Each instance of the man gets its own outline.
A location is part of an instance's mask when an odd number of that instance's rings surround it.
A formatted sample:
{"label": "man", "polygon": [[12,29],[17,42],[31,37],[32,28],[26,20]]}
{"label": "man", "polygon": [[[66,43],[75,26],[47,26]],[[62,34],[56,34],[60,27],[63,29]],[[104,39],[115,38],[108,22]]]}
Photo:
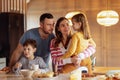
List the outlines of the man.
{"label": "man", "polygon": [[20,39],[20,40],[17,47],[14,51],[11,57],[10,63],[9,65],[11,69],[12,67],[18,60],[22,54],[23,50],[23,44],[26,40],[27,39],[32,39],[36,40],[37,44],[37,50],[35,54],[35,56],[41,56],[44,60],[47,65],[49,61],[49,55],[50,51],[49,48],[51,39],[55,38],[54,37],[53,33],[51,32],[53,32],[54,24],[55,24],[53,15],[49,13],[45,13],[41,15],[40,18],[40,27],[38,28],[36,28],[26,31]]}

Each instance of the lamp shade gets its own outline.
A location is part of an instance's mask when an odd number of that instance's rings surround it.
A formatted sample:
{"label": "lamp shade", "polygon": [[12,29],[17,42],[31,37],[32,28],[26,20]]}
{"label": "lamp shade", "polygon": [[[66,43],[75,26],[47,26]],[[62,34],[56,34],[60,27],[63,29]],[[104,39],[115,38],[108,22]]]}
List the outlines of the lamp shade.
{"label": "lamp shade", "polygon": [[76,14],[81,13],[78,11],[72,11],[74,12],[70,12],[65,15],[66,18],[70,19],[71,18]]}
{"label": "lamp shade", "polygon": [[81,13],[78,11],[72,11],[74,12],[70,12],[65,15],[65,17],[69,20],[70,24],[71,25],[72,25],[71,18],[75,15]]}
{"label": "lamp shade", "polygon": [[104,10],[100,12],[97,14],[97,21],[100,25],[107,26],[111,26],[117,24],[119,20],[119,16],[117,12],[112,10]]}

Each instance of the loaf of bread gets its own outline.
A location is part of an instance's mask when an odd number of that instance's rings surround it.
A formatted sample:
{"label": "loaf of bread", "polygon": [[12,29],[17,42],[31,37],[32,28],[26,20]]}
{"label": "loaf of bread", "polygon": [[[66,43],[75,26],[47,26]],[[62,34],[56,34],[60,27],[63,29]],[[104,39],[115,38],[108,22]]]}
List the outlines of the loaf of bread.
{"label": "loaf of bread", "polygon": [[35,71],[32,76],[34,78],[46,78],[53,77],[54,73],[55,72],[51,72],[41,73],[39,71]]}
{"label": "loaf of bread", "polygon": [[46,78],[53,77],[54,73],[55,72],[45,72],[47,73],[42,73],[38,75],[38,78]]}
{"label": "loaf of bread", "polygon": [[11,70],[10,69],[9,67],[5,67],[1,69],[0,72],[0,73],[4,73],[2,72],[7,73]]}
{"label": "loaf of bread", "polygon": [[60,72],[63,73],[68,73],[78,68],[73,65],[75,64],[70,63],[72,64],[67,64],[63,66]]}
{"label": "loaf of bread", "polygon": [[114,77],[118,79],[120,79],[120,72],[118,72],[114,74]]}

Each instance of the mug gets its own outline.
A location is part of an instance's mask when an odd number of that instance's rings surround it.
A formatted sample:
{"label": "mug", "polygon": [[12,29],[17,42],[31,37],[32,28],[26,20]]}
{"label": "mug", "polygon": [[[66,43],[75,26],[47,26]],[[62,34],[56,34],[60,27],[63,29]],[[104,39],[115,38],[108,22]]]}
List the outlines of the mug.
{"label": "mug", "polygon": [[39,65],[35,64],[33,64],[32,67],[33,70],[38,70],[39,69]]}

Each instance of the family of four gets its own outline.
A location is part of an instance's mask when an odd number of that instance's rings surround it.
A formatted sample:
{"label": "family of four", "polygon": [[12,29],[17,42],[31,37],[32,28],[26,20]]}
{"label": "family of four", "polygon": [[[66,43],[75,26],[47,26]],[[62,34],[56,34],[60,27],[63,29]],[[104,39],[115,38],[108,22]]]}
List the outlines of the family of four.
{"label": "family of four", "polygon": [[[71,20],[72,20],[72,28],[69,24],[69,20],[68,19],[64,17],[61,17],[57,20],[56,25],[55,23],[53,15],[50,13],[45,13],[40,16],[40,27],[28,30],[29,31],[26,31],[20,39],[17,47],[14,51],[11,57],[10,63],[9,65],[12,70],[15,71],[22,68],[23,69],[31,69],[31,65],[35,64],[39,65],[39,69],[41,72],[45,72],[49,71],[49,66],[48,66],[50,58],[52,59],[52,61],[53,65],[57,65],[57,71],[60,72],[58,71],[66,72],[66,73],[71,71],[75,69],[79,66],[86,66],[88,69],[88,73],[91,74],[92,74],[92,68],[90,56],[94,54],[96,45],[92,38],[90,34],[89,26],[87,20],[87,19],[84,13],[80,13],[73,16]],[[63,60],[67,58],[70,58],[72,63],[68,64],[63,63]],[[55,33],[54,35],[53,32],[53,31],[55,25]],[[74,34],[71,28],[75,31]]]}

